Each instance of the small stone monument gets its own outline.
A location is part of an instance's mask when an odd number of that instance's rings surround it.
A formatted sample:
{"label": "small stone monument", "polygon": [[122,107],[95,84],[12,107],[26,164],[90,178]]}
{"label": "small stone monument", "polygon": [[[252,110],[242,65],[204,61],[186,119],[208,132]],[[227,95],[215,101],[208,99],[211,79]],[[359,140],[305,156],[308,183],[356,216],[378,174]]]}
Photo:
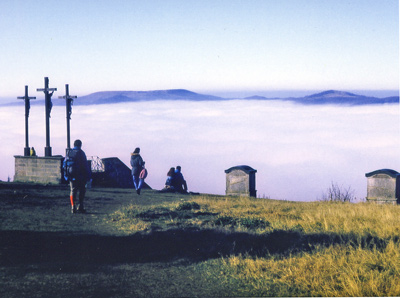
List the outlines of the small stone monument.
{"label": "small stone monument", "polygon": [[225,170],[226,176],[226,195],[241,196],[249,196],[256,197],[256,192],[255,185],[256,183],[255,178],[255,174],[257,171],[249,166],[245,165],[240,165],[242,166],[237,166],[229,168],[230,169]]}
{"label": "small stone monument", "polygon": [[364,174],[367,178],[367,201],[379,203],[383,203],[400,204],[400,174],[396,171],[389,169],[382,169]]}

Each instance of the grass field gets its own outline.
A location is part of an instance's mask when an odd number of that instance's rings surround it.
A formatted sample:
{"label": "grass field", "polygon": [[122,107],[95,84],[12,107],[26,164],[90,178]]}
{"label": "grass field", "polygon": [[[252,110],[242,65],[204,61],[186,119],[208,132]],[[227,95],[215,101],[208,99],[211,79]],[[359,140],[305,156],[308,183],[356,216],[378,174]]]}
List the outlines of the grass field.
{"label": "grass field", "polygon": [[87,214],[70,214],[68,198],[68,188],[64,186],[46,186],[0,183],[0,297],[217,297],[304,296],[400,296],[400,206],[361,203],[295,202],[248,198],[202,195],[195,196],[160,193],[146,189],[140,197],[128,189],[110,189],[94,188],[87,192]]}

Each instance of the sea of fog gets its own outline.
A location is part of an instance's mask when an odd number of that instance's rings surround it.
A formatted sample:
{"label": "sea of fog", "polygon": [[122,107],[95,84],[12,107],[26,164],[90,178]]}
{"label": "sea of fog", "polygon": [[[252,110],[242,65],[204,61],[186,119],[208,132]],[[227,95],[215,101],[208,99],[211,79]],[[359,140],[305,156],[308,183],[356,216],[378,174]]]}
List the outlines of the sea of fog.
{"label": "sea of fog", "polygon": [[[163,187],[168,169],[173,166],[181,165],[190,191],[223,195],[225,191],[225,170],[233,166],[248,165],[257,170],[256,177],[257,196],[283,200],[312,201],[320,199],[333,182],[343,188],[351,188],[358,199],[366,198],[367,183],[365,173],[384,168],[400,171],[400,139],[399,106],[395,104],[351,107],[327,105],[307,106],[281,101],[232,100],[211,102],[173,101],[157,101],[85,106],[73,106],[71,125],[71,141],[78,138],[83,141],[83,149],[88,156],[117,157],[129,166],[130,154],[136,147],[140,147],[142,156],[146,163],[149,175],[146,181],[152,188],[159,189]],[[22,155],[25,144],[24,106],[0,107],[1,135],[2,144],[0,151],[1,160],[0,180],[14,179],[14,155]],[[52,155],[63,155],[66,147],[66,129],[65,106],[53,106],[50,122]],[[30,130],[29,145],[34,146],[39,156],[44,156],[45,138],[45,107],[32,105],[29,118]]]}

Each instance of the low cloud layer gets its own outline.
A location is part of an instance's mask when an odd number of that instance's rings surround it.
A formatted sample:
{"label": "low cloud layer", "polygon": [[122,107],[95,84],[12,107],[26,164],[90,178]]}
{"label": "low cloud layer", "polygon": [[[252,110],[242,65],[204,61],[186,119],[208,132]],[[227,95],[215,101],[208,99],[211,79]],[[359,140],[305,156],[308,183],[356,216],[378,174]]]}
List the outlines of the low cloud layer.
{"label": "low cloud layer", "polygon": [[[400,171],[400,160],[398,156],[400,145],[399,109],[397,105],[360,106],[354,107],[328,106],[306,106],[280,101],[252,101],[235,100],[218,102],[160,101],[107,105],[73,107],[71,126],[71,141],[78,138],[83,141],[83,148],[88,156],[118,157],[129,166],[130,152],[139,146],[149,172],[147,183],[156,190],[163,187],[168,169],[172,166],[181,165],[190,190],[204,193],[225,194],[225,169],[238,165],[248,165],[256,169],[256,187],[258,196],[276,199],[311,201],[319,198],[332,182],[354,189],[357,198],[366,197],[366,182],[365,173],[384,168],[389,168]],[[0,150],[2,166],[0,170],[0,180],[14,179],[14,155],[22,155],[25,143],[23,107],[0,107],[0,116],[3,128],[0,133],[3,144]],[[66,130],[65,107],[54,105],[51,117],[51,144],[54,154],[64,155],[66,144]],[[45,128],[44,107],[32,106],[30,116],[30,145],[35,147],[38,155],[43,156],[45,144]]]}

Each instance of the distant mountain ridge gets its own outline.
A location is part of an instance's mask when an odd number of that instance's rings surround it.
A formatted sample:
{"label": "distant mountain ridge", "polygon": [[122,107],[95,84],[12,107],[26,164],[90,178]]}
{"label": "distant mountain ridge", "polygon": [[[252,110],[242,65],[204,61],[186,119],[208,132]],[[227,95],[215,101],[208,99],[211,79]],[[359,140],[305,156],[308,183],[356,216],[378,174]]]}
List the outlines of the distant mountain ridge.
{"label": "distant mountain ridge", "polygon": [[[274,100],[289,101],[301,104],[314,105],[318,104],[355,105],[380,104],[391,103],[399,103],[399,96],[394,96],[382,98],[360,95],[343,91],[329,90],[302,97],[293,97],[281,98],[277,97],[269,98],[263,96],[255,95],[250,97],[240,98],[226,98],[210,95],[196,93],[185,89],[171,89],[167,90],[139,91],[107,91],[97,92],[84,96],[79,97],[74,100],[74,105],[85,105],[108,104],[131,102],[138,102],[160,100],[166,100],[175,101],[179,100],[194,101],[217,101],[237,99],[246,100]],[[52,100],[54,105],[65,105],[63,100]],[[3,106],[8,105],[23,105],[23,100],[13,103],[3,104]],[[43,100],[30,101],[32,105],[43,104]]]}
{"label": "distant mountain ridge", "polygon": [[[200,94],[183,89],[173,89],[169,90],[141,91],[109,91],[93,93],[79,98],[76,102],[76,104],[97,104],[114,103],[140,101],[159,100],[180,100],[203,101],[211,101],[230,100],[230,98],[224,98],[216,96]],[[381,98],[365,96],[343,91],[331,90],[323,91],[323,92],[301,97],[279,98],[268,98],[256,95],[250,97],[242,98],[245,100],[280,100],[291,101],[303,104],[338,104],[355,105],[372,104],[395,103],[399,102],[399,96]]]}
{"label": "distant mountain ridge", "polygon": [[[299,103],[304,104],[331,104],[354,105],[378,104],[391,103],[399,103],[399,96],[395,96],[382,98],[360,95],[348,92],[342,91],[332,90],[329,90],[303,97],[277,98],[272,99],[279,100],[288,100]],[[247,97],[244,99],[270,100],[272,100],[268,98],[264,97],[255,95],[255,96]]]}
{"label": "distant mountain ridge", "polygon": [[399,102],[399,97],[390,97],[382,98],[370,97],[356,94],[348,92],[332,90],[328,90],[323,92],[303,97],[302,103],[309,104],[348,104],[352,105],[373,104],[392,103]]}
{"label": "distant mountain ridge", "polygon": [[188,90],[182,89],[172,89],[168,90],[140,91],[106,91],[93,93],[86,96],[80,97],[76,102],[76,104],[103,104],[110,103],[133,102],[139,101],[162,100],[193,100],[197,101],[214,100],[223,100],[225,99],[220,97],[209,95],[205,95],[193,92]]}

